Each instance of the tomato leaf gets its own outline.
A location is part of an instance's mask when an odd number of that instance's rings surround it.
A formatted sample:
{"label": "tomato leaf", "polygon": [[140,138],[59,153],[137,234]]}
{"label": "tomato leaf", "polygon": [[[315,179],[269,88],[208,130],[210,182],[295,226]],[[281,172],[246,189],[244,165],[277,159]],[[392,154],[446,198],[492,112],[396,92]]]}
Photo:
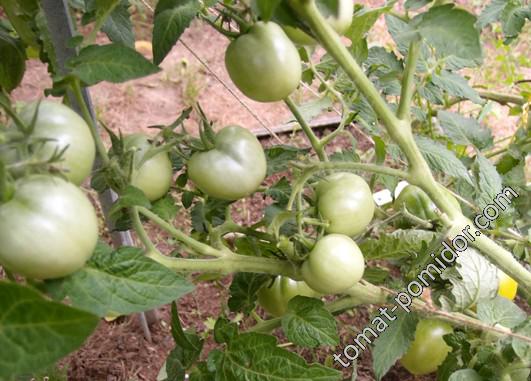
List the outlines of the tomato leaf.
{"label": "tomato leaf", "polygon": [[141,249],[130,247],[122,247],[115,251],[109,252],[109,248],[99,243],[93,256],[84,268],[68,277],[46,282],[46,288],[57,294],[59,290],[63,295],[67,295],[74,306],[91,312],[99,316],[122,315],[148,310],[173,301],[190,292],[194,288],[187,281],[162,265],[146,257]]}
{"label": "tomato leaf", "polygon": [[410,24],[427,42],[437,50],[437,55],[441,57],[454,56],[465,59],[474,60],[482,57],[482,53],[478,29],[475,29],[476,17],[463,9],[457,8],[452,4],[440,6],[431,8],[426,12],[414,17]]}
{"label": "tomato leaf", "polygon": [[497,298],[486,300],[484,299],[479,301],[477,307],[477,316],[479,320],[492,325],[499,324],[509,328],[512,328],[520,324],[526,320],[527,314],[516,305],[508,299],[500,296],[496,297]]}
{"label": "tomato leaf", "polygon": [[290,146],[284,145],[277,145],[279,146],[274,146],[265,150],[266,157],[267,161],[267,176],[280,172],[287,170],[289,166],[289,161],[295,160],[300,156],[304,155],[308,153],[310,149],[302,149]]}
{"label": "tomato leaf", "polygon": [[25,71],[25,55],[24,51],[17,40],[1,30],[0,31],[0,55],[2,58],[0,61],[0,88],[2,88],[9,92],[18,86],[22,79]]}
{"label": "tomato leaf", "polygon": [[147,208],[151,208],[151,204],[143,192],[138,188],[132,185],[127,185],[123,192],[120,195],[116,202],[112,206],[109,211],[109,216],[113,219],[117,217],[122,210],[134,206],[141,206]]}
{"label": "tomato leaf", "polygon": [[126,46],[130,47],[134,47],[135,39],[131,20],[131,16],[128,9],[129,5],[128,0],[122,0],[113,10],[105,21],[102,27],[102,31],[105,32],[111,41],[117,43],[121,43]]}
{"label": "tomato leaf", "polygon": [[269,278],[269,276],[264,274],[244,273],[237,273],[233,279],[230,288],[230,293],[231,295],[228,301],[228,306],[231,311],[240,311],[247,313],[254,309],[258,291]]}
{"label": "tomato leaf", "polygon": [[81,50],[77,57],[72,57],[67,63],[67,67],[72,70],[72,73],[83,81],[86,85],[92,85],[104,81],[115,83],[119,83],[157,73],[160,69],[145,58],[133,49],[119,43],[114,43],[105,45],[91,45]]}
{"label": "tomato leaf", "polygon": [[414,313],[403,313],[396,314],[396,320],[392,322],[389,326],[374,342],[374,346],[372,351],[373,363],[373,367],[377,380],[381,379],[395,363],[400,358],[405,354],[410,344],[413,340],[418,319]]}
{"label": "tomato leaf", "polygon": [[473,145],[480,149],[484,149],[492,145],[493,141],[491,130],[483,127],[479,123],[476,119],[463,117],[462,115],[447,111],[442,110],[438,112],[437,117],[445,133],[453,143],[461,145]]}
{"label": "tomato leaf", "polygon": [[275,12],[276,8],[278,7],[281,2],[281,0],[256,0],[256,4],[258,8],[259,14],[262,20],[265,21],[269,21],[272,17]]}
{"label": "tomato leaf", "polygon": [[92,314],[55,302],[47,300],[34,289],[13,283],[0,282],[0,379],[11,379],[15,376],[25,373],[31,373],[51,365],[70,352],[78,348],[97,326],[98,318]]}
{"label": "tomato leaf", "polygon": [[360,250],[363,252],[366,259],[381,259],[390,258],[397,259],[412,256],[421,251],[423,242],[429,243],[438,236],[435,233],[422,230],[398,230],[390,234],[384,234],[376,239],[368,239],[360,243]]}
{"label": "tomato leaf", "polygon": [[462,179],[472,185],[473,183],[464,164],[457,158],[453,152],[449,150],[444,146],[428,138],[420,136],[417,136],[415,140],[421,152],[432,169],[442,172],[450,176]]}
{"label": "tomato leaf", "polygon": [[484,104],[485,102],[479,95],[476,90],[471,87],[466,79],[458,74],[443,70],[440,74],[434,73],[432,76],[432,83],[436,86],[443,90],[448,94],[460,98],[467,99],[477,104]]}
{"label": "tomato leaf", "polygon": [[478,188],[476,192],[478,194],[477,199],[478,207],[483,208],[490,203],[491,203],[502,190],[503,186],[502,179],[494,165],[486,158],[482,155],[478,153],[474,165],[474,171],[477,178]]}
{"label": "tomato leaf", "polygon": [[288,311],[282,319],[282,327],[289,341],[304,347],[312,348],[323,345],[331,345],[335,346],[339,344],[339,339],[336,322],[332,314],[324,307],[324,303],[318,299],[301,296],[296,296],[289,301],[288,306]]}
{"label": "tomato leaf", "polygon": [[175,201],[171,195],[167,193],[167,195],[160,199],[154,202],[152,206],[152,211],[165,220],[169,221],[173,220],[176,216],[179,209]]}
{"label": "tomato leaf", "polygon": [[462,369],[455,372],[449,377],[448,381],[483,381],[483,378],[473,369]]}
{"label": "tomato leaf", "polygon": [[[531,345],[527,342],[525,342],[517,338],[512,338],[512,346],[517,356],[525,362],[528,363],[531,361]],[[517,334],[518,333],[526,336],[531,337],[531,320],[527,318],[527,321],[515,330]]]}
{"label": "tomato leaf", "polygon": [[216,356],[209,357],[209,361],[215,361],[216,371],[216,380],[221,381],[246,380],[251,379],[258,381],[295,381],[299,380],[337,381],[341,379],[341,373],[337,370],[325,367],[319,364],[308,364],[299,356],[282,348],[277,347],[277,341],[275,337],[268,335],[256,333],[244,333],[232,339],[229,343],[225,352],[216,352]]}
{"label": "tomato leaf", "polygon": [[498,286],[497,269],[486,259],[474,249],[469,249],[460,254],[456,261],[455,266],[447,269],[441,274],[441,278],[449,280],[453,287],[451,291],[452,300],[445,296],[441,296],[441,303],[446,309],[453,310],[464,310],[473,306],[483,299],[489,299],[495,296]]}
{"label": "tomato leaf", "polygon": [[201,8],[201,3],[197,0],[165,0],[159,2],[156,7],[152,41],[153,51],[153,60],[156,65],[161,63],[185,30],[196,16]]}

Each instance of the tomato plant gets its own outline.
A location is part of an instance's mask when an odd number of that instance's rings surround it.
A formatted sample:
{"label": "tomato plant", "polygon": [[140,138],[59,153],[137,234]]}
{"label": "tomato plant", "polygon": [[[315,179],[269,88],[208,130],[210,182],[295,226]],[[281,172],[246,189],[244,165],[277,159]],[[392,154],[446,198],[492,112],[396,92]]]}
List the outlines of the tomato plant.
{"label": "tomato plant", "polygon": [[14,192],[10,200],[0,205],[0,238],[2,245],[0,252],[0,263],[10,270],[31,278],[44,279],[63,277],[80,269],[91,256],[96,245],[98,234],[98,224],[95,212],[88,199],[78,188],[62,179],[46,175],[34,175],[18,180],[14,186]]}
{"label": "tomato plant", "polygon": [[[130,326],[128,315],[138,313],[145,340],[138,340],[139,354],[170,352],[162,368],[146,367],[136,376],[151,380],[338,380],[360,377],[372,380],[404,378],[398,362],[415,375],[437,373],[437,380],[527,380],[531,372],[531,321],[528,316],[531,285],[528,155],[531,144],[526,49],[528,5],[522,0],[459,3],[435,0],[394,2],[377,7],[346,0],[190,0],[149,2],[0,0],[0,334],[0,380],[38,378],[57,362],[86,379],[115,373],[108,362],[85,361],[86,354],[113,353],[128,377],[142,359],[119,356],[123,342],[114,336]],[[181,76],[176,91],[167,84],[177,54],[168,55],[177,42],[202,69]],[[226,40],[225,63],[203,55],[218,34]],[[129,99],[103,100],[101,93],[123,82]],[[152,310],[167,305],[159,324],[147,324]],[[138,123],[133,111],[150,107],[148,123]],[[33,76],[45,65],[51,80],[33,82]],[[165,333],[171,332],[175,349],[159,348]],[[511,128],[497,128],[498,116],[510,115]],[[185,93],[187,99],[160,98],[159,85],[165,94]],[[287,124],[274,127],[263,109]],[[394,199],[397,184],[409,185]],[[204,86],[195,88],[196,80],[205,75]],[[93,346],[67,358],[82,345]],[[87,90],[98,84],[93,101]],[[97,211],[106,228],[98,230]],[[52,94],[58,101],[36,100]],[[216,70],[225,64],[229,77]],[[247,99],[279,104],[259,105]],[[243,106],[249,119],[235,109]],[[97,336],[83,344],[96,328]],[[120,316],[111,323],[98,320]],[[39,58],[43,65],[27,62]]]}
{"label": "tomato plant", "polygon": [[170,188],[172,182],[173,174],[172,164],[166,152],[160,152],[151,157],[146,157],[151,146],[146,135],[140,134],[133,134],[125,137],[124,142],[126,148],[135,150],[132,174],[131,175],[131,184],[137,187],[143,191],[147,198],[151,201],[157,200],[166,194]]}
{"label": "tomato plant", "polygon": [[262,102],[272,102],[281,100],[287,97],[298,87],[301,77],[301,65],[299,53],[280,26],[272,22],[257,22],[249,31],[232,42],[227,49],[225,57],[225,62],[228,73],[235,84],[245,95],[254,100]]}
{"label": "tomato plant", "polygon": [[280,276],[275,278],[273,282],[261,288],[258,294],[258,302],[267,312],[274,316],[278,317],[284,315],[288,308],[288,302],[296,296],[315,297],[319,295],[313,290],[303,281],[296,281],[287,277]]}
{"label": "tomato plant", "polygon": [[373,218],[375,209],[371,191],[367,183],[359,176],[349,173],[336,173],[327,177],[319,182],[316,188],[317,202],[317,208],[323,219],[330,223],[326,230],[330,233],[336,233],[351,236],[357,235],[364,231]]}
{"label": "tomato plant", "polygon": [[313,289],[324,294],[343,292],[358,282],[362,277],[365,267],[363,255],[355,242],[347,236],[340,234],[330,234],[318,240],[308,257],[302,266],[302,275],[305,282]]}
{"label": "tomato plant", "polygon": [[256,191],[266,175],[266,160],[262,147],[254,135],[244,128],[237,126],[228,126],[219,131],[215,136],[212,149],[206,151],[193,153],[187,165],[189,177],[200,189],[210,196],[226,200],[235,200],[247,196]]}
{"label": "tomato plant", "polygon": [[421,320],[417,325],[415,333],[415,338],[407,351],[400,361],[403,366],[410,372],[415,375],[425,375],[436,371],[446,358],[451,349],[444,341],[443,336],[453,332],[452,327],[446,323],[434,320]]}

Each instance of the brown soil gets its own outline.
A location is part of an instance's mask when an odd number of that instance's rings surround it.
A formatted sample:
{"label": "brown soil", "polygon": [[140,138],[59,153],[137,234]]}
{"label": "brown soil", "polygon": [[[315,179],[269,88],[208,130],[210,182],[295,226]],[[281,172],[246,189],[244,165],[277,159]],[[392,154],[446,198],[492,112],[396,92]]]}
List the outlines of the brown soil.
{"label": "brown soil", "polygon": [[[118,85],[102,83],[92,88],[91,92],[98,117],[114,130],[128,133],[144,130],[150,125],[170,123],[178,116],[181,110],[194,102],[199,101],[209,117],[220,127],[229,124],[238,124],[257,131],[263,129],[260,124],[211,73],[207,71],[183,45],[178,43],[161,65],[164,70],[159,74]],[[150,326],[153,342],[148,342],[144,337],[137,316],[123,317],[111,322],[102,321],[95,332],[80,350],[63,360],[60,366],[68,368],[68,380],[118,381],[139,380],[154,381],[160,368],[173,345],[169,323],[169,309],[166,305],[158,310],[159,320]],[[183,39],[212,69],[225,85],[229,86],[268,126],[277,126],[290,120],[289,112],[282,103],[266,104],[254,102],[242,96],[230,81],[223,64],[223,57],[228,40],[203,25],[196,23],[184,33]],[[212,329],[214,319],[226,306],[230,276],[219,282],[200,283],[194,292],[180,299],[178,305],[184,327],[204,333]],[[36,61],[30,61],[22,84],[13,94],[16,101],[27,101],[40,97],[43,90],[51,85],[45,66]],[[341,315],[341,348],[348,344],[356,327],[363,327],[367,322],[369,311],[362,309]],[[515,130],[516,118],[508,117],[506,108],[496,106],[487,121],[497,136],[504,136]],[[241,221],[247,223],[260,218],[264,204],[262,200],[253,199],[242,202],[234,208]],[[358,366],[358,380],[366,381],[374,380],[369,351],[365,351]],[[371,33],[370,40],[392,46],[382,18]],[[390,381],[404,381],[415,379],[397,365],[383,380]],[[333,348],[300,352],[308,359],[323,362],[326,356],[333,353]],[[472,82],[479,84],[483,83],[483,71],[475,71]],[[164,243],[164,236],[151,229],[158,242]],[[364,1],[373,6],[381,6],[385,1]],[[344,147],[346,143],[340,141],[330,148]],[[150,52],[140,45],[139,50],[149,56]],[[305,144],[304,138],[296,137],[298,144]],[[431,375],[417,380],[435,380]],[[297,96],[306,97],[302,90]],[[527,68],[524,74],[530,74]]]}

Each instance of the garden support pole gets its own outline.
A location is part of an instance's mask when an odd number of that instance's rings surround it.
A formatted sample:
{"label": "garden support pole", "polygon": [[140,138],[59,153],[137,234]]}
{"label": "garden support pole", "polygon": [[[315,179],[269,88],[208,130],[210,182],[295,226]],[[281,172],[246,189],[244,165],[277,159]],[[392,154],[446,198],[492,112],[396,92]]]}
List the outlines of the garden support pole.
{"label": "garden support pole", "polygon": [[[70,14],[67,0],[42,0],[41,5],[45,15],[48,27],[54,47],[56,59],[56,70],[61,74],[65,74],[65,64],[69,58],[76,55],[76,50],[68,45],[74,31],[74,26]],[[133,246],[134,244],[130,231],[121,232],[115,231],[112,222],[108,217],[108,211],[118,196],[111,190],[107,190],[99,195],[99,199],[105,218],[106,225],[111,233],[112,240],[114,247],[127,246]],[[156,321],[156,314],[154,310],[149,312],[139,314],[139,319],[146,339],[151,342],[151,334],[148,325],[148,321]],[[88,90],[84,88],[82,94],[85,102],[93,119],[96,120],[94,111]],[[73,94],[69,93],[68,98],[73,109],[80,115],[80,108]],[[97,157],[93,168],[98,169],[102,162]]]}

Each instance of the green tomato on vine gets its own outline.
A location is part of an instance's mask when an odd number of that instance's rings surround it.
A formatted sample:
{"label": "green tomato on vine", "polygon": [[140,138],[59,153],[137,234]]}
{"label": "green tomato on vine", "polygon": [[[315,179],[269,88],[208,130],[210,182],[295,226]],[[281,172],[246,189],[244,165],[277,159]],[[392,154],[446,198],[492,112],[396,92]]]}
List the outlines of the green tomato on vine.
{"label": "green tomato on vine", "polygon": [[273,22],[258,22],[251,27],[247,33],[240,36],[229,44],[225,56],[225,64],[230,77],[239,90],[248,97],[258,102],[273,102],[282,100],[291,94],[298,86],[301,79],[302,70],[299,53],[289,38],[279,25]]}
{"label": "green tomato on vine", "polygon": [[370,223],[373,218],[375,210],[375,206],[372,193],[368,185],[363,178],[351,173],[335,173],[325,178],[318,183],[316,188],[317,208],[322,218],[330,223],[326,229],[327,233],[335,233],[353,236],[362,233]]}
{"label": "green tomato on vine", "polygon": [[229,126],[219,130],[214,139],[214,147],[210,150],[194,153],[187,164],[189,178],[198,188],[208,195],[215,198],[232,201],[245,197],[255,192],[265,178],[267,170],[266,158],[262,146],[256,137],[247,129],[237,126]]}
{"label": "green tomato on vine", "polygon": [[9,270],[30,278],[45,279],[64,277],[80,269],[92,255],[98,239],[98,221],[94,208],[83,192],[76,186],[56,176],[34,174],[20,179],[15,182],[12,198],[0,206],[0,264]]}
{"label": "green tomato on vine", "polygon": [[402,365],[413,375],[424,375],[435,372],[444,361],[451,349],[444,340],[443,336],[453,332],[453,328],[447,323],[436,320],[421,320],[417,325],[414,339],[407,351],[400,361]]}
{"label": "green tomato on vine", "polygon": [[258,293],[258,302],[268,313],[275,317],[279,317],[285,314],[288,308],[288,302],[296,296],[317,297],[320,295],[312,289],[303,281],[296,281],[290,278],[282,276],[277,276],[273,282],[262,287]]}
{"label": "green tomato on vine", "polygon": [[169,190],[171,186],[173,175],[172,164],[167,152],[160,152],[145,160],[144,156],[151,147],[150,143],[147,136],[139,133],[126,136],[124,139],[124,145],[126,149],[136,149],[134,157],[132,174],[131,175],[131,184],[136,187],[142,190],[146,196],[150,201],[154,201],[164,196]]}
{"label": "green tomato on vine", "polygon": [[363,255],[358,246],[350,237],[340,234],[329,234],[318,240],[303,264],[301,269],[303,280],[314,290],[323,294],[334,294],[343,292],[353,286],[361,280],[365,269],[365,264]]}

